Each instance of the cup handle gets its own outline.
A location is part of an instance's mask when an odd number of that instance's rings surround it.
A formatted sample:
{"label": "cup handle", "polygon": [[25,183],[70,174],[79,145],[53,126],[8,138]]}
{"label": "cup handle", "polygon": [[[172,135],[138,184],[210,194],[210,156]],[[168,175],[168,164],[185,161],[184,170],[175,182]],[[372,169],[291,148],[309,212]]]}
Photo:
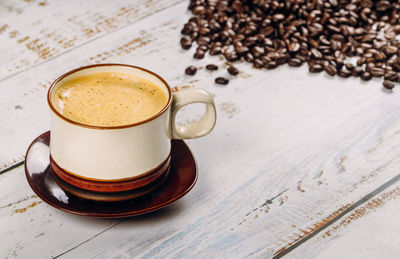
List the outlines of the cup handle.
{"label": "cup handle", "polygon": [[[174,93],[172,97],[171,116],[171,139],[189,139],[201,137],[206,135],[214,128],[216,121],[216,111],[213,98],[209,93],[201,89],[192,88],[188,89],[180,90]],[[176,124],[176,116],[180,109],[185,106],[192,103],[204,103],[206,106],[206,111],[202,118],[195,122],[183,126]]]}

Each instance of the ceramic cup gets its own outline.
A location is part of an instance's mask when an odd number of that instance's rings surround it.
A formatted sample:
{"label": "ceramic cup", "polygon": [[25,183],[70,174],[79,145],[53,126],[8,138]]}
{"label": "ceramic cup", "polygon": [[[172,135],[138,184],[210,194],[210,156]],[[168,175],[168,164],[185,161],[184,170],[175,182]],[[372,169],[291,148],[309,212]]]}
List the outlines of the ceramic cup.
{"label": "ceramic cup", "polygon": [[[155,73],[140,67],[120,64],[97,64],[76,69],[66,73],[54,81],[48,91],[47,99],[51,112],[50,155],[51,165],[57,176],[68,183],[80,188],[91,191],[108,192],[116,192],[127,191],[144,187],[161,181],[168,172],[170,164],[171,139],[188,139],[201,137],[209,133],[214,127],[216,120],[216,112],[212,96],[204,90],[191,88],[182,90],[172,93],[171,89],[165,80]],[[51,100],[56,89],[65,81],[88,74],[101,72],[111,72],[126,73],[149,81],[160,87],[166,95],[168,100],[166,106],[155,115],[143,121],[129,125],[105,127],[85,125],[71,120],[59,113],[54,107]],[[184,126],[178,125],[176,121],[176,115],[181,108],[192,103],[203,103],[206,107],[205,113],[200,120]]]}

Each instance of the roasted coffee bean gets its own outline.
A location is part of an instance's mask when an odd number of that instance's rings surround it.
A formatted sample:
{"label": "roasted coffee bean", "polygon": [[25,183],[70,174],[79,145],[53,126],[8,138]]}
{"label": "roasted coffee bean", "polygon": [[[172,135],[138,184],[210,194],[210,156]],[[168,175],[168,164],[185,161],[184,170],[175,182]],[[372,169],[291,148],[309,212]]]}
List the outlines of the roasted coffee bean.
{"label": "roasted coffee bean", "polygon": [[333,34],[331,37],[331,39],[336,41],[345,42],[345,37],[341,34]]}
{"label": "roasted coffee bean", "polygon": [[288,48],[289,52],[294,53],[298,52],[300,49],[301,45],[297,42],[291,42],[290,44],[289,42]]}
{"label": "roasted coffee bean", "polygon": [[278,63],[275,61],[271,61],[269,62],[268,62],[263,66],[267,69],[276,69],[274,68],[278,67]]}
{"label": "roasted coffee bean", "polygon": [[199,45],[196,49],[196,51],[200,51],[204,52],[208,50],[208,47],[205,45]]}
{"label": "roasted coffee bean", "polygon": [[198,32],[199,32],[200,35],[206,35],[210,33],[212,31],[210,29],[205,27],[201,27]]}
{"label": "roasted coffee bean", "polygon": [[206,69],[212,71],[218,70],[218,66],[214,64],[208,64],[207,66],[206,64]]}
{"label": "roasted coffee bean", "polygon": [[216,55],[221,54],[221,52],[222,48],[218,46],[214,46],[216,47],[212,47],[209,52],[210,55]]}
{"label": "roasted coffee bean", "polygon": [[315,48],[312,48],[311,51],[312,56],[317,59],[321,59],[323,57],[322,53]]}
{"label": "roasted coffee bean", "polygon": [[275,22],[279,22],[285,19],[285,16],[283,14],[277,13],[279,14],[276,14],[272,16],[272,20]]}
{"label": "roasted coffee bean", "polygon": [[384,75],[384,79],[387,80],[396,81],[398,76],[396,72],[392,71],[387,71]]}
{"label": "roasted coffee bean", "polygon": [[352,70],[352,74],[354,77],[358,77],[362,75],[364,71],[363,70],[361,67],[356,67]]}
{"label": "roasted coffee bean", "polygon": [[389,1],[383,0],[379,1],[376,4],[376,10],[380,12],[383,12],[389,9],[391,5]]}
{"label": "roasted coffee bean", "polygon": [[227,85],[229,83],[229,79],[228,79],[224,77],[218,77],[215,79],[215,83],[223,85]]}
{"label": "roasted coffee bean", "polygon": [[252,50],[252,55],[253,53],[254,57],[258,57],[264,54],[264,48],[259,46],[254,46]]}
{"label": "roasted coffee bean", "polygon": [[341,70],[343,69],[339,70],[338,69],[337,73],[340,77],[347,78],[351,76],[352,74],[352,72],[347,70]]}
{"label": "roasted coffee bean", "polygon": [[387,89],[392,90],[395,86],[395,85],[392,81],[386,80],[383,82],[383,86]]}
{"label": "roasted coffee bean", "polygon": [[249,53],[246,53],[244,57],[245,61],[250,62],[250,63],[254,61],[254,57],[253,54],[248,52]]}
{"label": "roasted coffee bean", "polygon": [[371,79],[372,77],[372,75],[368,72],[366,71],[362,73],[360,77],[361,77],[362,80],[367,81]]}
{"label": "roasted coffee bean", "polygon": [[188,75],[191,75],[192,76],[196,74],[197,70],[198,69],[194,66],[190,66],[185,69],[185,73]]}
{"label": "roasted coffee bean", "polygon": [[238,45],[240,46],[235,47],[236,52],[241,54],[244,53],[248,52],[249,51],[248,47],[242,45]]}
{"label": "roasted coffee bean", "polygon": [[227,70],[229,74],[234,75],[236,76],[239,72],[240,71],[236,68],[232,66],[230,66]]}
{"label": "roasted coffee bean", "polygon": [[260,68],[264,67],[264,62],[261,60],[259,59],[254,60],[254,63],[253,63],[256,68]]}
{"label": "roasted coffee bean", "polygon": [[334,65],[330,64],[324,67],[324,68],[328,75],[333,76],[337,73],[337,69]]}
{"label": "roasted coffee bean", "polygon": [[299,59],[297,58],[291,58],[290,60],[289,58],[288,64],[289,66],[296,67],[301,66],[303,62]]}
{"label": "roasted coffee bean", "polygon": [[205,55],[205,52],[203,51],[196,51],[193,56],[195,59],[203,59]]}
{"label": "roasted coffee bean", "polygon": [[366,62],[366,58],[362,57],[360,58],[356,61],[357,66],[361,66],[362,65]]}
{"label": "roasted coffee bean", "polygon": [[385,51],[386,55],[390,56],[396,54],[398,52],[398,48],[397,48],[394,46],[386,46],[384,49],[384,53]]}
{"label": "roasted coffee bean", "polygon": [[373,77],[382,77],[384,75],[385,71],[381,68],[374,67],[370,69],[370,72]]}
{"label": "roasted coffee bean", "polygon": [[313,64],[309,66],[309,72],[314,73],[318,73],[323,71],[324,70],[322,65],[320,64]]}

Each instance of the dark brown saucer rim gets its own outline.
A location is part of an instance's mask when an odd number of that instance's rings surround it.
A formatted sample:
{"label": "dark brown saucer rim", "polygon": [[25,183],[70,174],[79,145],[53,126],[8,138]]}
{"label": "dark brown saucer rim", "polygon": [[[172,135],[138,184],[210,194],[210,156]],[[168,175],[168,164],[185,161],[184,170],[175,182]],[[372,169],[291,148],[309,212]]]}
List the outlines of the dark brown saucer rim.
{"label": "dark brown saucer rim", "polygon": [[118,218],[134,216],[154,211],[167,206],[179,199],[189,192],[193,187],[197,180],[197,166],[193,156],[190,150],[183,140],[171,140],[171,168],[167,178],[164,184],[154,191],[146,195],[136,198],[128,200],[116,202],[102,202],[83,199],[64,191],[54,180],[54,173],[50,167],[49,152],[50,132],[47,131],[35,139],[28,148],[25,161],[25,171],[28,182],[32,189],[42,200],[55,208],[72,214],[84,216],[103,218]]}

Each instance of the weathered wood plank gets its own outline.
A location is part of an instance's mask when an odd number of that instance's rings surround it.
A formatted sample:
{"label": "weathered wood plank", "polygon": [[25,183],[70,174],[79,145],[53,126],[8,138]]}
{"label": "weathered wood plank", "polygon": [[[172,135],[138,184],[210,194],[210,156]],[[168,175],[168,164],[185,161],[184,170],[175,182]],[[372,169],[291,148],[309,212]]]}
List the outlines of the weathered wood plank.
{"label": "weathered wood plank", "polygon": [[[251,256],[270,257],[317,228],[338,211],[342,210],[397,174],[400,160],[396,155],[400,148],[400,109],[398,105],[398,90],[391,93],[384,92],[376,81],[362,83],[357,79],[343,80],[322,75],[309,75],[305,66],[295,70],[286,66],[273,71],[254,70],[246,63],[236,64],[242,72],[227,86],[214,85],[213,78],[217,75],[227,75],[223,69],[212,73],[201,68],[193,78],[182,74],[188,64],[203,66],[210,62],[226,66],[217,56],[198,61],[190,59],[193,51],[181,51],[178,44],[180,26],[188,19],[185,2],[173,8],[162,11],[155,17],[149,17],[78,48],[0,83],[0,112],[8,120],[0,130],[0,144],[10,148],[0,153],[0,158],[4,163],[21,158],[31,140],[49,127],[45,98],[46,88],[56,76],[79,65],[100,62],[118,62],[135,64],[150,68],[164,77],[173,86],[186,84],[204,88],[215,95],[219,115],[216,128],[208,137],[188,142],[199,164],[200,175],[197,185],[185,198],[170,208],[151,215],[126,220],[114,228],[107,230],[108,224],[97,225],[92,233],[102,233],[86,242],[73,242],[75,235],[85,232],[85,227],[65,234],[65,240],[53,240],[51,225],[40,241],[10,230],[6,248],[13,252],[20,242],[32,244],[41,257],[50,257],[66,252],[67,257],[131,257],[135,256],[170,257]],[[30,209],[34,218],[42,216],[44,221],[55,217],[66,226],[76,223],[70,216],[59,212],[42,203]],[[16,203],[22,198],[14,198],[15,187],[6,187],[4,204]],[[17,170],[4,174],[13,182],[21,184],[22,178],[17,178]],[[52,242],[56,243],[57,251],[42,249]],[[33,193],[29,190],[22,190],[18,197],[29,197]],[[23,216],[13,223],[18,226],[28,219]],[[10,215],[5,211],[0,222],[7,222]],[[35,229],[41,229],[41,222],[30,226]],[[97,220],[81,219],[91,223]],[[6,242],[3,236],[0,243]]]}
{"label": "weathered wood plank", "polygon": [[311,240],[297,248],[287,255],[287,258],[384,258],[398,258],[400,253],[400,238],[398,234],[400,231],[400,224],[397,216],[400,210],[400,184],[398,183],[370,200],[350,213],[334,224],[320,233]]}
{"label": "weathered wood plank", "polygon": [[174,5],[183,0],[154,0],[139,0],[128,3],[127,1],[109,1],[101,0],[94,3],[90,1],[62,1],[31,0],[27,1],[0,1],[0,55],[1,59],[0,70],[0,80],[4,78],[25,70],[92,40],[124,27],[170,6]]}
{"label": "weathered wood plank", "polygon": [[13,258],[17,257],[22,258],[43,258],[41,255],[47,258],[51,255],[56,255],[66,251],[69,247],[73,247],[98,234],[99,230],[106,229],[114,226],[121,221],[111,220],[91,220],[86,218],[69,215],[53,209],[37,197],[30,188],[26,180],[23,166],[1,176],[0,187],[1,191],[0,200],[0,227],[2,231],[0,233],[0,258]]}

